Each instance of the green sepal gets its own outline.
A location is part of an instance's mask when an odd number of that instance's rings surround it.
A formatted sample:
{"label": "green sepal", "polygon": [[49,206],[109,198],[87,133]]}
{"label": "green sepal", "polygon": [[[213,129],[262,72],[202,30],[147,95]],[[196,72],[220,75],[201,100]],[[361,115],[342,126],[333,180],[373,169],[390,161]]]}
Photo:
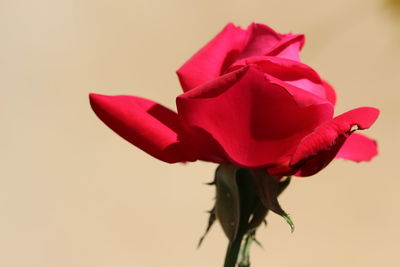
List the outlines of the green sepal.
{"label": "green sepal", "polygon": [[294,226],[292,220],[288,215],[281,207],[277,198],[283,192],[290,182],[290,176],[285,180],[281,181],[275,176],[269,175],[266,169],[253,169],[241,168],[237,166],[228,164],[219,166],[216,171],[214,182],[208,184],[216,186],[216,199],[214,208],[211,212],[208,225],[205,233],[200,240],[199,246],[216,219],[219,221],[225,234],[229,238],[229,243],[225,260],[224,267],[232,267],[237,265],[237,257],[239,253],[243,238],[246,239],[243,249],[242,266],[249,266],[249,249],[252,242],[259,243],[255,238],[255,231],[262,222],[266,222],[265,218],[270,209],[284,218],[288,222],[293,232]]}
{"label": "green sepal", "polygon": [[[250,224],[249,225],[250,218],[253,218],[258,207],[262,207],[262,203],[257,195],[255,186],[251,172],[247,169],[231,165],[220,165],[216,172],[216,213],[217,217],[220,222],[223,229],[229,240],[229,243],[225,260],[224,267],[232,267],[236,266],[237,258],[241,245],[243,237],[247,234]],[[266,214],[264,210],[262,214]]]}
{"label": "green sepal", "polygon": [[201,237],[198,243],[197,248],[201,248],[200,247],[204,239],[210,230],[212,226],[216,220],[215,206],[207,213],[211,214],[209,216],[207,227],[204,234]]}
{"label": "green sepal", "polygon": [[239,167],[232,165],[220,165],[217,169],[215,174],[216,194],[215,212],[225,234],[228,238],[231,241],[235,239],[237,235],[239,227],[240,219],[240,198],[239,191],[236,179],[237,172]]}
{"label": "green sepal", "polygon": [[265,169],[252,169],[252,176],[256,185],[258,194],[261,201],[266,208],[283,217],[290,227],[292,232],[294,231],[294,226],[293,222],[289,216],[282,208],[278,200],[278,196],[283,192],[290,183],[291,177],[287,177],[287,179],[281,182],[274,176],[270,175]]}

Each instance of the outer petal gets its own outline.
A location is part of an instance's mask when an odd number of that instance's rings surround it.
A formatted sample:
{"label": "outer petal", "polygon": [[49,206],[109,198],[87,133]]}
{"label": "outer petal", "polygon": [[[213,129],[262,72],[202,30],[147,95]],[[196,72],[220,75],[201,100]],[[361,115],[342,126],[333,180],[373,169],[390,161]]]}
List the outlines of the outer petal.
{"label": "outer petal", "polygon": [[265,25],[261,24],[257,24],[253,23],[248,27],[247,31],[249,35],[248,41],[245,47],[239,57],[240,60],[247,57],[258,56],[276,56],[290,59],[294,60],[299,61],[299,53],[304,44],[305,39],[304,35],[300,34],[281,34],[276,32],[271,28]]}
{"label": "outer petal", "polygon": [[317,127],[312,133],[305,137],[301,141],[294,154],[290,162],[290,166],[301,170],[296,175],[303,176],[309,176],[316,173],[329,164],[329,163],[336,155],[346,140],[354,130],[352,129],[355,125],[359,129],[368,129],[375,121],[379,114],[379,110],[368,107],[364,107],[349,111]]}
{"label": "outer petal", "polygon": [[189,143],[185,134],[180,124],[176,113],[168,109],[161,105],[149,100],[133,96],[108,96],[96,94],[90,94],[90,102],[93,110],[102,121],[114,131],[129,142],[156,158],[169,163],[192,161],[197,159],[196,152]]}
{"label": "outer petal", "polygon": [[358,162],[365,161],[369,161],[378,154],[376,141],[366,136],[356,133],[352,133],[343,145],[339,151],[335,158],[339,158],[346,159]]}
{"label": "outer petal", "polygon": [[183,91],[187,91],[193,88],[217,77],[221,75],[226,68],[234,61],[245,44],[247,39],[247,33],[239,27],[237,27],[230,23],[215,37],[206,45],[186,62],[177,72]]}
{"label": "outer petal", "polygon": [[178,114],[194,133],[200,129],[208,133],[222,148],[230,161],[243,167],[260,167],[277,164],[288,159],[302,138],[309,133],[318,125],[332,118],[333,106],[329,103],[305,106],[299,105],[294,98],[285,88],[270,82],[262,71],[258,70],[256,66],[248,66],[227,74],[213,81],[181,95],[177,99]]}

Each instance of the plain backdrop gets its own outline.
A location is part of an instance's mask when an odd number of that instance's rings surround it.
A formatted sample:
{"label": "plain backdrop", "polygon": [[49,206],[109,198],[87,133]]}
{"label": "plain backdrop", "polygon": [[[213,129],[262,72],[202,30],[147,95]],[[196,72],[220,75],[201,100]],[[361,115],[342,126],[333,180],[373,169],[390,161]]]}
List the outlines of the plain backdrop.
{"label": "plain backdrop", "polygon": [[227,241],[219,226],[215,225],[198,251],[195,245],[206,227],[208,209],[213,205],[214,189],[203,184],[211,180],[216,165],[202,162],[170,165],[154,159],[117,136],[98,120],[89,107],[88,93],[129,94],[150,98],[174,109],[176,96],[181,92],[175,70],[230,21],[245,27],[253,21],[269,25],[280,32],[305,33],[307,41],[302,54],[303,61],[313,67],[336,88],[338,95],[336,114],[361,106],[373,106],[381,109],[381,116],[374,126],[365,133],[378,140],[380,155],[370,163],[356,163],[337,160],[312,178],[296,178],[281,198],[281,204],[291,215],[297,228],[293,234],[283,219],[273,214],[268,217],[269,225],[258,232],[258,238],[265,248],[252,247],[252,266],[340,267],[400,266],[399,188],[400,110],[400,42],[398,14],[378,0],[293,1],[281,0],[113,0],[0,0],[0,267],[63,267],[192,266],[222,266]]}

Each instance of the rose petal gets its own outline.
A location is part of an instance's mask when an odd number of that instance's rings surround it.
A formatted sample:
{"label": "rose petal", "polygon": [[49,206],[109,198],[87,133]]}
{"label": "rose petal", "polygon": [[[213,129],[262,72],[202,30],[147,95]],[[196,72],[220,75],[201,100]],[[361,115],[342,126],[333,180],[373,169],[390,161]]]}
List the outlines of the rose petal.
{"label": "rose petal", "polygon": [[304,44],[305,39],[303,34],[282,34],[278,33],[271,28],[265,25],[253,23],[247,29],[249,36],[248,42],[238,58],[243,59],[248,57],[257,56],[276,56],[291,59],[296,61],[300,61],[299,53]]}
{"label": "rose petal", "polygon": [[365,161],[369,161],[378,154],[376,141],[366,136],[356,133],[352,133],[343,145],[339,151],[335,158],[339,158],[351,160],[357,162]]}
{"label": "rose petal", "polygon": [[303,137],[309,133],[318,125],[332,117],[333,108],[330,103],[311,105],[306,107],[299,105],[291,94],[285,88],[270,82],[262,71],[255,66],[248,66],[227,74],[211,82],[180,95],[177,99],[178,112],[184,123],[194,131],[200,129],[209,133],[222,148],[230,161],[245,167],[259,167],[276,164],[287,159]]}
{"label": "rose petal", "polygon": [[353,131],[352,127],[357,126],[360,130],[369,128],[376,120],[379,114],[379,110],[368,107],[363,107],[349,111],[317,127],[312,133],[302,139],[293,156],[290,162],[290,167],[301,169],[297,174],[299,176],[309,176],[316,173],[329,164],[329,162],[333,159],[349,136]]}
{"label": "rose petal", "polygon": [[96,94],[90,94],[90,102],[93,110],[102,121],[114,131],[129,142],[156,158],[169,163],[192,161],[197,159],[196,153],[190,145],[180,124],[176,113],[155,102],[145,99],[133,96],[108,96]]}
{"label": "rose petal", "polygon": [[247,36],[247,33],[239,27],[237,27],[230,23],[216,36],[206,45],[186,62],[177,72],[183,91],[187,91],[219,76],[223,73],[225,68],[232,64],[245,44]]}
{"label": "rose petal", "polygon": [[177,72],[183,91],[187,91],[219,76],[224,73],[234,61],[248,57],[255,56],[276,56],[299,61],[299,52],[304,44],[304,35],[300,34],[279,34],[272,29],[265,25],[252,23],[245,31],[239,27],[237,27],[230,23],[215,37],[206,45],[186,62]]}
{"label": "rose petal", "polygon": [[336,104],[337,96],[336,98],[336,93],[333,87],[326,81],[322,80],[325,91],[326,98],[334,105]]}
{"label": "rose petal", "polygon": [[317,72],[307,65],[300,62],[284,58],[267,56],[260,57],[250,57],[236,62],[232,67],[234,69],[246,65],[255,64],[266,73],[276,78],[276,79],[311,93],[323,99],[326,99],[331,102],[326,93],[325,83],[322,81]]}

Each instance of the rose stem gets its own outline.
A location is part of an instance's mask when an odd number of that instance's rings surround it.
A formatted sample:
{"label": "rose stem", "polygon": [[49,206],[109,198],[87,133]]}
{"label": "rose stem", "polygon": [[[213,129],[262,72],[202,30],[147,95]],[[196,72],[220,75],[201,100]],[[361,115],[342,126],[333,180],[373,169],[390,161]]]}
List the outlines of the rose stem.
{"label": "rose stem", "polygon": [[224,267],[235,267],[237,262],[238,256],[241,246],[242,240],[245,234],[239,233],[235,240],[228,245],[227,251],[226,253]]}

